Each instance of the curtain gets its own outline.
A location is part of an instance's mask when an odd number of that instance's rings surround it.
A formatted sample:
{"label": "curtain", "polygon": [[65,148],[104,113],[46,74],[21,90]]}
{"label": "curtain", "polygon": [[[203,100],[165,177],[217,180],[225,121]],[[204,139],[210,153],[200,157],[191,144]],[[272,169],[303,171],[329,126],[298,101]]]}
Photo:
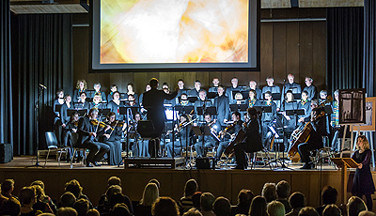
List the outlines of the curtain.
{"label": "curtain", "polygon": [[375,75],[376,69],[376,42],[375,44],[376,36],[376,2],[373,0],[365,0],[364,13],[364,50],[363,73],[363,85],[366,89],[367,95],[369,97],[375,97],[376,95]]}
{"label": "curtain", "polygon": [[331,8],[327,10],[327,84],[329,92],[337,89],[356,88],[362,87],[363,81],[363,24],[364,12],[363,8]]}
{"label": "curtain", "polygon": [[0,143],[8,143],[13,144],[13,137],[12,130],[13,126],[12,111],[12,88],[11,57],[11,52],[10,21],[10,0],[2,0],[0,3]]}
{"label": "curtain", "polygon": [[[50,14],[46,15],[12,15],[12,59],[13,83],[13,93],[18,96],[13,98],[14,122],[14,154],[21,155],[30,155],[35,153],[38,138],[39,141],[39,150],[45,146],[44,131],[53,131],[53,116],[52,107],[56,90],[60,88],[69,89],[73,86],[72,73],[72,61],[71,57],[72,45],[72,18],[70,14]],[[47,89],[42,91],[38,84],[47,85]],[[38,129],[39,132],[37,136],[36,134],[37,122],[39,126]],[[40,94],[40,99],[38,102],[38,94]]]}

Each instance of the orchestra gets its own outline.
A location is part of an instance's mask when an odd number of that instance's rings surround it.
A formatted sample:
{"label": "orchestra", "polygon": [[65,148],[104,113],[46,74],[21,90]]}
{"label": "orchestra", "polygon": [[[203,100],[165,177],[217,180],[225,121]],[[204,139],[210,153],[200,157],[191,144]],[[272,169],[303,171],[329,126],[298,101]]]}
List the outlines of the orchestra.
{"label": "orchestra", "polygon": [[[307,147],[311,140],[299,144],[294,153],[299,153],[305,168],[312,168],[306,149],[322,147],[322,136],[329,136],[332,150],[341,151],[337,147],[337,139],[341,128],[338,124],[338,91],[334,92],[334,101],[330,102],[327,90],[323,90],[318,93],[312,77],[305,77],[305,85],[304,89],[296,82],[293,74],[289,74],[285,83],[281,84],[282,88],[274,83],[274,77],[267,77],[265,85],[260,87],[257,82],[253,80],[249,81],[247,86],[240,86],[238,77],[233,77],[230,81],[231,85],[226,88],[220,81],[218,77],[213,78],[210,88],[204,89],[200,81],[195,80],[193,89],[187,89],[183,80],[179,78],[176,91],[171,92],[168,82],[162,84],[160,91],[155,82],[147,83],[144,92],[136,93],[133,82],[126,84],[126,93],[120,93],[117,85],[109,86],[108,96],[99,83],[94,83],[94,90],[87,89],[87,82],[83,80],[78,80],[73,96],[64,94],[64,90],[58,89],[53,109],[55,116],[55,126],[60,129],[59,139],[62,146],[87,146],[92,150],[88,159],[88,166],[95,165],[108,151],[108,164],[115,165],[121,163],[121,152],[128,149],[134,157],[173,157],[180,156],[187,146],[196,152],[196,157],[205,157],[208,150],[213,150],[216,162],[225,156],[225,151],[241,131],[246,132],[250,122],[258,121],[258,124],[252,123],[259,133],[260,142],[262,147],[269,151],[278,150],[269,148],[272,138],[271,133],[278,133],[282,138],[283,147],[277,149],[287,153],[292,147],[296,129],[304,127],[308,124],[317,124],[312,118],[312,113],[316,113],[316,105],[322,109],[328,105],[333,111],[323,117],[328,123],[317,136],[312,138],[315,144]],[[157,140],[145,142],[137,131],[137,121],[148,119],[153,122]],[[234,145],[233,152],[240,168],[244,166],[242,159],[244,152],[249,152],[251,148],[247,147],[245,138]],[[104,122],[104,127],[99,123],[97,127],[90,124],[94,120]],[[199,135],[194,133],[194,127],[203,132]],[[129,144],[125,149],[124,140],[128,139]],[[247,108],[253,108],[251,115],[247,112]],[[209,128],[210,132],[206,132],[204,128]]]}

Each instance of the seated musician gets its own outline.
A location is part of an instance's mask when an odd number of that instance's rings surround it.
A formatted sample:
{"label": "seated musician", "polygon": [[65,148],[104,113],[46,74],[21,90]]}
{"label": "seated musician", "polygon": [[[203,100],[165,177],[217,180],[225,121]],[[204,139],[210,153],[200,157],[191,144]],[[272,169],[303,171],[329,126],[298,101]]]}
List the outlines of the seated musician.
{"label": "seated musician", "polygon": [[235,153],[236,165],[235,169],[243,169],[247,168],[246,152],[251,153],[256,152],[262,150],[263,147],[261,139],[261,136],[259,132],[259,126],[257,110],[254,108],[248,108],[247,111],[248,120],[246,128],[241,129],[243,136],[238,134],[233,143],[235,143],[234,149]]}
{"label": "seated musician", "polygon": [[[316,100],[312,100],[311,103],[311,110],[312,108],[311,117],[311,122],[306,124],[308,124],[312,125],[312,130],[308,139],[307,142],[299,144],[298,146],[298,150],[301,158],[301,161],[305,163],[303,167],[300,168],[303,169],[310,169],[314,167],[313,163],[311,162],[310,155],[310,151],[322,148],[323,144],[322,135],[323,137],[326,133],[326,121],[324,109],[323,107],[318,107],[318,101]],[[304,127],[306,128],[308,126],[307,125]]]}
{"label": "seated musician", "polygon": [[109,165],[117,165],[121,163],[122,159],[121,160],[122,145],[121,140],[123,132],[126,128],[126,123],[122,122],[116,121],[116,115],[114,112],[110,112],[107,116],[107,120],[105,128],[99,132],[100,136],[100,141],[108,145],[110,149],[109,150],[108,159]]}
{"label": "seated musician", "polygon": [[97,120],[98,114],[98,110],[94,108],[90,110],[88,116],[82,117],[79,121],[78,127],[78,131],[79,137],[77,143],[77,147],[87,148],[90,151],[87,157],[86,162],[86,166],[89,167],[96,166],[100,166],[98,163],[109,150],[110,149],[108,145],[100,142],[99,143],[97,134],[99,125],[101,123]]}
{"label": "seated musician", "polygon": [[118,119],[122,120],[122,116],[120,114],[120,109],[119,109],[122,104],[120,100],[120,94],[119,92],[115,92],[113,93],[113,97],[112,101],[111,101],[107,104],[107,108],[110,108],[112,113],[113,111],[116,115],[116,119]]}
{"label": "seated musician", "polygon": [[110,89],[110,92],[107,96],[107,103],[111,101],[113,98],[113,93],[117,91],[118,91],[118,89],[117,85],[113,84]]}
{"label": "seated musician", "polygon": [[233,137],[241,130],[243,123],[242,119],[241,121],[241,116],[239,112],[235,112],[233,113],[232,114],[232,118],[233,124],[229,125],[223,130],[218,133],[218,134],[221,139],[215,157],[217,161],[220,160],[223,153],[229,144],[231,138],[235,138]]}
{"label": "seated musician", "polygon": [[87,96],[86,92],[82,92],[81,91],[79,100],[75,105],[75,109],[85,109],[89,110],[90,109],[90,105],[88,101],[86,101]]}
{"label": "seated musician", "polygon": [[247,89],[248,91],[253,90],[255,91],[255,95],[257,100],[260,100],[261,98],[262,92],[260,88],[258,88],[257,83],[256,81],[252,80],[249,83],[249,89]]}
{"label": "seated musician", "polygon": [[260,105],[260,101],[258,99],[258,95],[256,91],[252,89],[249,92],[249,98],[247,100],[246,104],[248,104],[248,108],[253,108],[251,107],[256,106]]}
{"label": "seated musician", "polygon": [[245,102],[245,101],[242,94],[239,92],[235,94],[235,99],[234,97],[235,103],[236,104],[244,104]]}
{"label": "seated musician", "polygon": [[[209,134],[211,135],[205,135],[203,141],[203,136],[199,136],[198,138],[198,142],[195,143],[194,146],[198,157],[202,157],[204,156],[203,151],[204,151],[203,147],[206,148],[215,147],[216,145],[217,140],[214,138],[213,134]],[[220,130],[220,126],[214,119],[212,122],[212,118],[210,114],[209,113],[205,113],[204,116],[205,124],[202,125],[201,130],[202,131],[204,130],[204,126],[208,126],[212,132],[217,133],[218,130]]]}
{"label": "seated musician", "polygon": [[140,103],[138,101],[139,97],[138,99],[138,94],[136,94],[134,90],[134,86],[133,83],[128,83],[127,86],[127,91],[126,95],[127,99],[130,95],[133,95],[135,99],[136,104]]}
{"label": "seated musician", "polygon": [[[199,100],[195,101],[194,105],[195,113],[197,116],[198,114],[198,109],[199,107],[206,108],[212,106],[212,102],[211,101],[207,99],[207,94],[205,90],[203,89],[201,89],[199,93]],[[205,120],[204,119],[201,114],[198,118],[201,121]]]}
{"label": "seated musician", "polygon": [[106,94],[102,91],[101,90],[101,84],[99,83],[95,83],[93,87],[94,87],[95,92],[94,95],[99,95],[101,97],[101,101],[106,102],[107,98],[106,99]]}
{"label": "seated musician", "polygon": [[105,104],[103,103],[101,95],[96,93],[93,98],[93,102],[90,104],[90,108],[93,108],[102,109],[106,108]]}
{"label": "seated musician", "polygon": [[140,157],[149,157],[148,146],[148,141],[146,140],[142,140],[140,135],[137,131],[138,122],[141,120],[141,116],[140,113],[135,113],[134,116],[134,121],[131,125],[130,123],[127,134],[128,138],[132,145],[131,149],[132,149],[133,156]]}
{"label": "seated musician", "polygon": [[297,103],[294,100],[293,92],[290,90],[288,90],[285,97],[281,110],[283,114],[283,122],[285,133],[284,146],[284,150],[287,151],[289,145],[288,144],[288,140],[287,138],[291,136],[291,133],[295,130],[297,123],[297,116],[293,114],[288,115],[286,111],[296,111],[298,107]]}
{"label": "seated musician", "polygon": [[134,95],[129,95],[128,98],[128,103],[127,101],[126,106],[131,107],[137,107],[138,105],[136,102]]}
{"label": "seated musician", "polygon": [[[179,121],[179,125],[176,125],[175,130],[174,129],[175,135],[174,148],[175,156],[181,154],[181,150],[186,146],[188,140],[188,146],[189,144],[189,136],[190,128],[189,126],[185,126],[188,128],[183,128],[181,127],[185,125],[184,124],[188,123],[188,117],[185,115],[181,115]],[[173,151],[173,142],[170,142],[165,145],[165,146],[167,154],[167,157],[172,157]]]}
{"label": "seated musician", "polygon": [[62,137],[62,141],[63,147],[70,147],[69,150],[69,154],[67,157],[67,161],[70,161],[71,153],[73,152],[72,150],[74,146],[77,141],[78,136],[77,131],[79,118],[79,114],[76,112],[74,112],[70,117],[70,119],[68,123],[66,125],[63,130]]}
{"label": "seated musician", "polygon": [[276,110],[277,106],[276,105],[273,101],[272,94],[270,91],[266,91],[264,95],[265,99],[261,105],[264,106],[270,106],[272,110],[272,112],[263,112],[261,117],[262,129],[262,140],[264,144],[268,143],[266,141],[267,134],[269,130],[269,126],[272,126],[273,122],[276,118]]}
{"label": "seated musician", "polygon": [[301,99],[299,103],[298,104],[298,109],[303,109],[305,111],[305,115],[299,115],[298,122],[300,125],[306,122],[310,121],[311,111],[311,105],[310,107],[311,102],[309,100],[309,93],[305,90],[304,90],[301,95]]}
{"label": "seated musician", "polygon": [[218,95],[214,100],[214,104],[216,108],[217,112],[217,122],[222,126],[226,126],[226,123],[228,119],[229,113],[229,101],[228,97],[224,95],[225,90],[223,86],[219,85],[217,88],[217,91]]}
{"label": "seated musician", "polygon": [[190,101],[189,103],[188,96],[186,93],[182,93],[180,97],[180,103],[179,101],[178,105],[183,106],[191,106],[193,105]]}

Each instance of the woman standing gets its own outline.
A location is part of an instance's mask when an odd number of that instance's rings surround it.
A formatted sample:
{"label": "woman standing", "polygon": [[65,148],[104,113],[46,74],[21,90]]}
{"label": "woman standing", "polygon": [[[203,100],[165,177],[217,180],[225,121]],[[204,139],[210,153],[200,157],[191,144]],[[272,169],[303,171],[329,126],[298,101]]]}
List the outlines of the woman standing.
{"label": "woman standing", "polygon": [[370,162],[372,153],[370,149],[369,143],[367,139],[364,135],[358,136],[356,146],[358,150],[353,154],[352,159],[359,163],[358,167],[355,172],[353,180],[352,194],[361,198],[364,194],[366,198],[366,203],[369,211],[372,211],[372,203],[371,194],[375,193],[375,188],[370,170]]}

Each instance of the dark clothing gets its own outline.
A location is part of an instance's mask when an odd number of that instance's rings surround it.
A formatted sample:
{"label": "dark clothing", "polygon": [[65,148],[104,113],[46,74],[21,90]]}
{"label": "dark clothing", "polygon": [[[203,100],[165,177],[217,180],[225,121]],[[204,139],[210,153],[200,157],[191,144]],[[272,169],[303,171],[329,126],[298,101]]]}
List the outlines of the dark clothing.
{"label": "dark clothing", "polygon": [[304,101],[300,101],[298,104],[298,109],[303,109],[305,111],[305,115],[300,115],[297,117],[302,118],[302,117],[304,118],[304,122],[306,122],[310,121],[311,111],[311,103],[309,100],[305,102]]}
{"label": "dark clothing", "polygon": [[74,108],[77,109],[85,109],[89,110],[90,109],[90,105],[89,102],[85,101],[84,103],[78,102],[79,103],[74,103]]}
{"label": "dark clothing", "polygon": [[284,205],[285,209],[286,214],[287,213],[291,211],[292,209],[290,205],[290,204],[287,199],[278,199],[276,200],[280,202]]}
{"label": "dark clothing", "polygon": [[263,146],[262,145],[261,136],[259,132],[259,122],[255,119],[251,119],[248,123],[246,128],[244,129],[243,129],[245,133],[245,139],[240,143],[236,144],[234,148],[235,152],[235,156],[236,162],[238,167],[246,168],[247,164],[245,152],[249,153],[256,152],[262,150]]}
{"label": "dark clothing", "polygon": [[363,165],[362,169],[357,168],[353,179],[353,186],[351,192],[358,195],[359,194],[363,195],[368,194],[372,194],[375,192],[375,188],[370,170],[370,161],[372,156],[372,152],[368,149],[361,153],[357,151],[352,155],[352,159],[353,159],[358,163],[362,163]]}
{"label": "dark clothing", "polygon": [[135,211],[134,214],[136,216],[152,216],[151,211],[151,206],[146,206],[138,204],[135,208],[134,211]]}
{"label": "dark clothing", "polygon": [[107,101],[106,94],[102,91],[98,92],[94,92],[94,95],[93,96],[97,94],[101,96],[102,102],[106,102]]}
{"label": "dark clothing", "polygon": [[231,215],[234,216],[238,214],[248,215],[249,211],[250,205],[238,205],[236,206],[232,206],[231,209]]}
{"label": "dark clothing", "polygon": [[80,98],[80,94],[83,92],[86,92],[87,94],[86,90],[75,89],[74,92],[73,96],[72,97],[73,102],[78,102]]}
{"label": "dark clothing", "polygon": [[107,103],[113,100],[113,93],[115,93],[111,91],[107,96]]}
{"label": "dark clothing", "polygon": [[[58,99],[57,99],[55,100],[54,101],[53,108],[53,112],[54,112],[56,117],[60,117],[60,111],[63,104],[65,104],[65,102],[64,102],[61,104],[60,104]],[[60,106],[60,110],[59,108]]]}
{"label": "dark clothing", "polygon": [[69,107],[66,103],[64,103],[61,108],[60,113],[62,124],[67,124],[70,120],[70,116],[68,116],[68,114],[67,110],[72,108],[71,104]]}
{"label": "dark clothing", "polygon": [[199,93],[201,90],[201,89],[198,91],[194,88],[190,90],[188,90],[188,97],[195,97],[199,98]]}
{"label": "dark clothing", "polygon": [[227,87],[225,95],[229,98],[229,103],[231,104],[235,104],[236,102],[236,100],[234,98],[234,93],[232,92],[237,91],[239,92],[243,90],[243,88],[239,86],[235,87],[235,88],[232,86],[228,88]]}
{"label": "dark clothing", "polygon": [[[284,119],[283,119],[286,132],[291,133],[296,127],[297,120],[296,115],[288,115],[290,119],[291,120],[287,120],[285,116]],[[298,104],[294,101],[290,102],[284,102],[284,106],[282,107],[281,111],[288,112],[290,110],[297,110],[298,106]]]}
{"label": "dark clothing", "polygon": [[218,87],[217,85],[216,87],[214,86],[212,87],[210,87],[208,91],[209,92],[213,92],[217,93]]}
{"label": "dark clothing", "polygon": [[[214,137],[213,133],[210,135],[205,135],[203,141],[203,136],[199,136],[198,138],[198,142],[195,143],[195,147],[197,154],[198,157],[202,157],[205,156],[203,146],[206,148],[215,147],[217,142],[216,138]],[[220,129],[220,125],[217,123],[214,124],[209,127],[213,129],[211,130],[214,130],[214,134],[216,134]],[[206,127],[205,127],[205,130],[207,130],[210,128]],[[205,134],[209,133],[207,132],[209,131],[205,131]],[[204,129],[202,128],[201,129],[202,132]]]}
{"label": "dark clothing", "polygon": [[108,145],[110,149],[108,155],[108,161],[109,165],[116,165],[120,164],[122,159],[121,160],[122,145],[121,141],[122,133],[122,125],[120,125],[112,127],[115,129],[110,129],[103,133],[110,134],[110,138],[108,140],[103,134],[101,137],[101,142],[102,142]]}
{"label": "dark clothing", "polygon": [[112,113],[113,112],[114,112],[116,116],[116,119],[122,120],[123,119],[121,115],[120,114],[120,107],[124,106],[122,104],[122,102],[118,103],[120,104],[115,103],[113,100],[111,101],[107,104],[107,108],[110,108]]}
{"label": "dark clothing", "polygon": [[[195,113],[199,121],[204,121],[204,115],[203,114],[205,114],[205,113],[201,113],[199,114],[198,112],[198,107],[204,107],[205,104],[205,108],[207,108],[209,107],[212,106],[212,102],[210,100],[202,101],[200,98],[199,100],[195,101],[195,103],[194,103],[194,110],[195,110]],[[203,112],[206,112],[203,110]],[[200,114],[202,114],[201,116]]]}
{"label": "dark clothing", "polygon": [[94,108],[101,109],[105,109],[106,108],[106,104],[104,103],[100,103],[96,104],[92,102],[91,104],[90,102],[90,109]]}
{"label": "dark clothing", "polygon": [[302,90],[301,92],[301,88],[300,84],[293,82],[295,83],[289,84],[291,83],[286,83],[284,87],[284,91],[281,93],[283,93],[283,97],[281,95],[281,99],[282,97],[283,99],[287,91],[291,90],[293,94],[301,94]]}
{"label": "dark clothing", "polygon": [[229,117],[229,102],[228,97],[227,97],[224,95],[220,96],[217,96],[214,100],[214,104],[217,110],[217,120],[221,126],[226,126],[225,122],[224,124],[224,119],[228,119]]}
{"label": "dark clothing", "polygon": [[[256,91],[256,99],[258,100],[262,100],[263,99],[262,94],[262,90],[261,89],[257,87],[256,89],[252,89]],[[250,88],[246,89],[246,90],[249,94],[249,91],[253,90]]]}
{"label": "dark clothing", "polygon": [[[136,104],[139,104],[139,101],[138,94],[134,93],[136,94],[133,94],[135,101]],[[129,94],[127,93],[125,94],[126,98],[124,99],[128,100]]]}
{"label": "dark clothing", "polygon": [[[269,91],[273,94],[274,93],[281,93],[280,87],[279,86],[275,86],[276,85],[272,86],[264,86],[262,89],[262,94],[264,94]],[[279,98],[274,98],[277,100],[279,100]],[[263,99],[263,96],[262,97]]]}
{"label": "dark clothing", "polygon": [[317,99],[317,90],[316,86],[312,85],[308,87],[306,85],[303,90],[303,91],[307,91],[308,93],[308,100],[310,101],[314,99]]}
{"label": "dark clothing", "polygon": [[[220,142],[216,152],[216,159],[220,159],[223,153],[228,146],[230,141],[230,137],[229,135],[225,135],[223,139]],[[239,120],[233,127],[227,130],[227,132],[231,134],[235,134],[235,135],[242,129],[243,121],[241,120]]]}

